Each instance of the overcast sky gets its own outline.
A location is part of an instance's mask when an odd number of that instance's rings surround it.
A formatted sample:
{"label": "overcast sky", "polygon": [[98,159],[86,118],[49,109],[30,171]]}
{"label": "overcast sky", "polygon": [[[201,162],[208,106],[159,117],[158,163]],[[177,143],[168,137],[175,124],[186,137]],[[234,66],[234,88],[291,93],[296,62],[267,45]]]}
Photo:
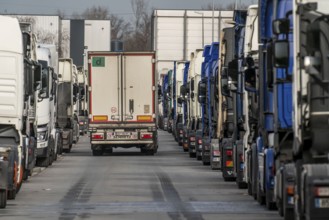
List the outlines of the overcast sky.
{"label": "overcast sky", "polygon": [[[98,6],[107,7],[111,12],[128,18],[131,14],[131,0],[0,0],[0,13],[3,14],[55,14],[59,10],[63,11],[68,16],[74,13],[81,13],[87,8],[94,6]],[[200,9],[204,6],[214,1],[215,4],[219,4],[225,5],[230,3],[235,2],[235,0],[144,0],[148,2],[151,8],[162,9]],[[253,2],[257,2],[257,0],[236,0],[239,2],[249,4]]]}

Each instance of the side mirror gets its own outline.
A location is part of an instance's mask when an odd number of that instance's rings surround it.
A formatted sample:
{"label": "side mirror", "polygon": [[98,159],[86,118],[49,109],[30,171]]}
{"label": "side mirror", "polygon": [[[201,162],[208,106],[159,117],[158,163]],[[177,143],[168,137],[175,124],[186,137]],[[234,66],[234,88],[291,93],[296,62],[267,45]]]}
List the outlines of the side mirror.
{"label": "side mirror", "polygon": [[288,68],[289,66],[289,42],[286,40],[278,40],[274,42],[274,48],[273,53],[274,61],[274,66],[277,68]]}
{"label": "side mirror", "polygon": [[190,88],[192,95],[194,90],[195,90],[194,85],[194,79],[191,79],[190,86],[191,90]]}
{"label": "side mirror", "polygon": [[229,90],[230,92],[229,88],[228,79],[226,78],[221,78],[221,94],[224,96],[228,96],[230,95]]}
{"label": "side mirror", "polygon": [[181,96],[185,97],[185,96],[187,92],[185,85],[182,85],[180,88],[180,92]]}
{"label": "side mirror", "polygon": [[161,85],[158,85],[158,95],[159,97],[162,96],[162,90]]}
{"label": "side mirror", "polygon": [[182,105],[181,104],[183,103],[183,100],[180,96],[177,100],[178,104]]}
{"label": "side mirror", "polygon": [[228,70],[227,68],[223,68],[222,71],[220,82],[221,82],[221,94],[224,96],[230,96],[230,87],[228,77]]}
{"label": "side mirror", "polygon": [[195,95],[193,91],[190,95],[190,96],[192,100],[193,102],[194,100]]}
{"label": "side mirror", "polygon": [[38,65],[33,66],[35,67],[34,72],[34,89],[36,90],[40,90],[42,87],[41,82],[42,84],[42,67],[39,63]]}
{"label": "side mirror", "polygon": [[85,96],[85,90],[86,89],[82,88],[80,90],[80,96]]}
{"label": "side mirror", "polygon": [[51,75],[53,76],[53,80],[58,80],[58,75],[54,73]]}
{"label": "side mirror", "polygon": [[77,96],[77,95],[79,92],[79,88],[75,83],[73,86],[73,95],[76,96]]}
{"label": "side mirror", "polygon": [[207,83],[203,82],[200,81],[198,85],[198,102],[201,104],[205,104],[206,100],[206,84]]}
{"label": "side mirror", "polygon": [[255,88],[256,86],[256,72],[255,68],[249,68],[245,70],[245,83],[248,84],[247,86]]}
{"label": "side mirror", "polygon": [[289,19],[283,18],[285,19],[277,19],[273,21],[272,26],[273,33],[276,35],[285,34],[289,34],[290,28],[290,23]]}
{"label": "side mirror", "polygon": [[245,66],[249,67],[253,67],[255,64],[254,59],[251,57],[249,56],[245,58],[244,62]]}
{"label": "side mirror", "polygon": [[24,71],[25,87],[25,94],[28,96],[33,94],[34,88],[34,81],[33,77],[34,77],[33,73],[33,69],[31,65],[25,60],[24,63]]}

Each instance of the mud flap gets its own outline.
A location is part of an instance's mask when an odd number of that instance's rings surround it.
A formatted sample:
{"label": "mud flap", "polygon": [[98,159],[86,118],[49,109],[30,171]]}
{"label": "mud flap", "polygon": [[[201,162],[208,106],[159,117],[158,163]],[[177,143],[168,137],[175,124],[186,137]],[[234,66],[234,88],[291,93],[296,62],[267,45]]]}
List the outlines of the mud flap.
{"label": "mud flap", "polygon": [[1,160],[0,163],[0,190],[7,190],[8,178],[8,161]]}
{"label": "mud flap", "polygon": [[234,169],[233,162],[233,140],[230,138],[224,138],[221,142],[220,144],[223,146],[221,146],[222,152],[221,151],[222,159],[222,175],[225,181],[226,180],[235,180],[236,177],[233,170]]}
{"label": "mud flap", "polygon": [[62,135],[63,150],[64,149],[69,149],[70,147],[71,145],[72,147],[73,139],[72,130],[63,130]]}
{"label": "mud flap", "polygon": [[302,206],[305,214],[305,219],[327,219],[329,215],[329,202],[328,193],[327,189],[329,188],[329,164],[314,164],[312,165],[304,165],[301,180],[302,191],[304,195],[301,195]]}

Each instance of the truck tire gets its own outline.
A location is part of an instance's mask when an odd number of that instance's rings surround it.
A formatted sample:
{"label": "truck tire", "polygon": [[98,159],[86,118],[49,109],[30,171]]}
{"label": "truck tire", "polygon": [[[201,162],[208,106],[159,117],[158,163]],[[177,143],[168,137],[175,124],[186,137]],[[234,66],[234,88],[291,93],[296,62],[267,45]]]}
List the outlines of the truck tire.
{"label": "truck tire", "polygon": [[258,178],[258,165],[256,144],[254,142],[252,145],[252,156],[251,160],[252,172],[252,182],[251,180],[252,188],[252,193],[255,200],[257,200],[257,196],[258,190],[257,192]]}
{"label": "truck tire", "polygon": [[259,183],[257,181],[257,200],[260,205],[264,205],[265,204],[265,200],[264,196],[260,195],[262,194],[261,191]]}
{"label": "truck tire", "polygon": [[155,153],[153,149],[149,150],[147,150],[147,155],[154,156]]}
{"label": "truck tire", "polygon": [[5,190],[0,190],[0,209],[2,209],[6,208],[7,200],[7,191]]}
{"label": "truck tire", "polygon": [[63,152],[68,153],[70,153],[72,148],[72,144],[70,144],[68,149],[63,149]]}
{"label": "truck tire", "polygon": [[266,194],[265,201],[267,209],[270,210],[275,210],[276,208],[276,203],[271,201],[269,201],[270,196],[271,197],[269,192],[267,189]]}
{"label": "truck tire", "polygon": [[7,193],[7,199],[12,200],[14,200],[16,197],[16,189],[12,189],[14,190],[8,190]]}
{"label": "truck tire", "polygon": [[36,162],[36,166],[43,167],[48,167],[50,164],[50,159],[49,154],[47,157],[43,158],[37,158]]}
{"label": "truck tire", "polygon": [[101,150],[92,150],[93,157],[94,156],[102,156],[103,155],[103,151]]}

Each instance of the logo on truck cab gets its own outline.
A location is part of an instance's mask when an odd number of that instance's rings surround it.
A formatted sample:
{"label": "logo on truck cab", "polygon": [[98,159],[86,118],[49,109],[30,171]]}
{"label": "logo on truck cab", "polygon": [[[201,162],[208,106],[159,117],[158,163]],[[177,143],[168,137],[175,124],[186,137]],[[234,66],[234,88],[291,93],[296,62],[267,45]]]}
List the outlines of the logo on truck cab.
{"label": "logo on truck cab", "polygon": [[105,67],[105,57],[92,57],[92,66],[95,67]]}

